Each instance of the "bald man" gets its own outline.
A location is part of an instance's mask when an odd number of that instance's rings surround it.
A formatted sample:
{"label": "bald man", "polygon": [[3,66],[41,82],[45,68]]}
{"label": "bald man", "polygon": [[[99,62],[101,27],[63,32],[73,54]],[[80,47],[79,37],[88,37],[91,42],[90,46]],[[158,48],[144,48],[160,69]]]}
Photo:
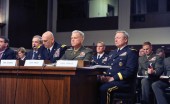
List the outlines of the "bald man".
{"label": "bald man", "polygon": [[69,49],[67,49],[65,53],[61,59],[68,60],[81,60],[90,61],[92,57],[92,53],[93,51],[91,49],[87,48],[86,49],[83,45],[84,38],[84,34],[83,32],[78,30],[74,30],[72,33],[71,38],[71,43],[72,47]]}
{"label": "bald man", "polygon": [[46,31],[44,34],[43,32],[42,39],[44,49],[43,47],[41,54],[41,58],[45,60],[50,60],[51,63],[57,62],[55,61],[58,60],[62,57],[65,52],[66,48],[67,49],[66,45],[62,45],[56,42],[55,41],[53,33],[49,31]]}

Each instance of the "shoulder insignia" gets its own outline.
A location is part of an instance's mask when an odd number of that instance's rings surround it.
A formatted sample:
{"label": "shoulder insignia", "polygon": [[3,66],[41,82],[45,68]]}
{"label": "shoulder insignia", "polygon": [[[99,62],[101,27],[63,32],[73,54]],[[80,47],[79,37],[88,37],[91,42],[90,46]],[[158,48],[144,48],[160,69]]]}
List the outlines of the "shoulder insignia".
{"label": "shoulder insignia", "polygon": [[64,44],[60,46],[62,47],[63,48],[67,45]]}
{"label": "shoulder insignia", "polygon": [[89,51],[94,51],[90,48],[84,48]]}

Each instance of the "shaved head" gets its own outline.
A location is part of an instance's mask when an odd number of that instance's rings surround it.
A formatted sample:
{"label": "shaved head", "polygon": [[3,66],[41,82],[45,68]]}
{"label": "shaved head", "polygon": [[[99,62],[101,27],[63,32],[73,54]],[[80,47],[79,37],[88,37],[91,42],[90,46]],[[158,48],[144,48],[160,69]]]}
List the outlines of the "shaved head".
{"label": "shaved head", "polygon": [[53,46],[54,42],[54,36],[52,32],[48,31],[47,30],[44,34],[43,32],[42,39],[43,43],[46,48],[51,48],[49,47]]}
{"label": "shaved head", "polygon": [[45,31],[47,32],[43,33],[42,37],[47,37],[45,38],[52,39],[53,38],[54,40],[54,36],[52,32],[50,31]]}

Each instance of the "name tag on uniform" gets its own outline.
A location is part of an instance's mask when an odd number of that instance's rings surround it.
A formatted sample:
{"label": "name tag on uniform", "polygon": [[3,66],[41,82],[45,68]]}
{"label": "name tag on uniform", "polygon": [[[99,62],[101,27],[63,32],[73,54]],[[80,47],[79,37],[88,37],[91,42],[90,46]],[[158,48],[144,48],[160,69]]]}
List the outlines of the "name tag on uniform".
{"label": "name tag on uniform", "polygon": [[43,66],[44,62],[44,60],[26,60],[24,66]]}
{"label": "name tag on uniform", "polygon": [[79,60],[58,60],[56,64],[56,66],[63,67],[77,67],[78,61]]}
{"label": "name tag on uniform", "polygon": [[1,66],[16,66],[16,60],[1,60]]}

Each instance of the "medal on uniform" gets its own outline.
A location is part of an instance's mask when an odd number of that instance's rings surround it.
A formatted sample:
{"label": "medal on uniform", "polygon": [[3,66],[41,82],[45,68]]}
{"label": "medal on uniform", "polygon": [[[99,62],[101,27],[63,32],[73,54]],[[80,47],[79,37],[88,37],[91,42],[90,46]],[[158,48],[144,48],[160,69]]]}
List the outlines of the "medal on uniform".
{"label": "medal on uniform", "polygon": [[119,62],[119,66],[123,66],[123,63],[121,62]]}

